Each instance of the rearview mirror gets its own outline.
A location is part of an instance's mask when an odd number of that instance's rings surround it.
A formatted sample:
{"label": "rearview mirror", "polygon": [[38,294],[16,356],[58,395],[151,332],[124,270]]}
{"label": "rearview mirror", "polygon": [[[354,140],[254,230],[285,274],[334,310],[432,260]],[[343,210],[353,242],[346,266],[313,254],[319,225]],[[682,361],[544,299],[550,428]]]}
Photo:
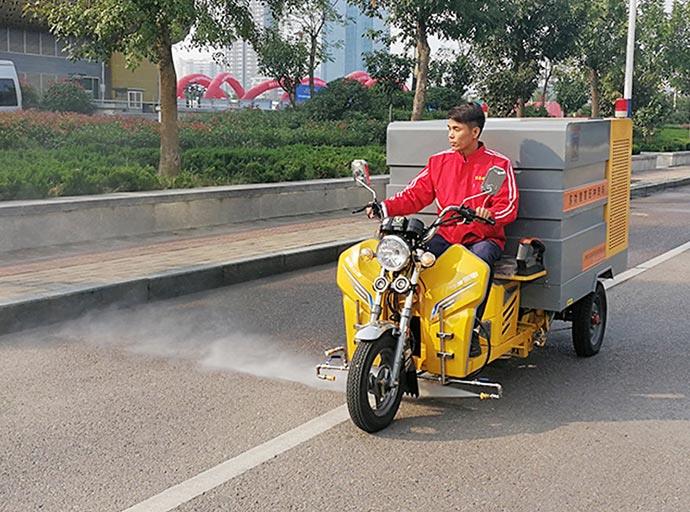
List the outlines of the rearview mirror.
{"label": "rearview mirror", "polygon": [[363,184],[368,187],[370,185],[371,181],[368,162],[366,160],[358,159],[352,161],[351,165],[351,169],[355,182]]}
{"label": "rearview mirror", "polygon": [[492,196],[496,194],[502,185],[506,178],[506,171],[498,166],[493,166],[488,171],[483,180],[481,188],[482,192]]}

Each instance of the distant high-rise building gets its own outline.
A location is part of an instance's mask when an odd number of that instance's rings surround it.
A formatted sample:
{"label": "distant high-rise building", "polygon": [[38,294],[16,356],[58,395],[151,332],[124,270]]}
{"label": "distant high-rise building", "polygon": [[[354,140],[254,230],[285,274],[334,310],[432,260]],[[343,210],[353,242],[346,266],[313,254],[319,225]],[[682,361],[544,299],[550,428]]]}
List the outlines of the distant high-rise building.
{"label": "distant high-rise building", "polygon": [[[266,78],[259,75],[257,53],[249,43],[245,41],[237,41],[223,51],[225,68],[240,82],[246,90]],[[273,22],[272,15],[269,8],[257,0],[250,0],[250,9],[255,22],[258,27],[262,28],[270,26]]]}
{"label": "distant high-rise building", "polygon": [[321,64],[320,77],[326,81],[330,81],[358,70],[365,70],[363,59],[365,53],[385,48],[381,43],[373,41],[368,35],[368,31],[388,31],[388,26],[380,19],[366,16],[355,6],[349,5],[346,0],[338,0],[334,6],[346,23],[332,23],[326,28],[325,39],[329,47],[329,52],[332,59]]}
{"label": "distant high-rise building", "polygon": [[223,65],[216,62],[209,57],[205,58],[176,58],[175,63],[176,71],[178,79],[189,74],[200,73],[213,78],[218,74],[224,71],[225,69]]}

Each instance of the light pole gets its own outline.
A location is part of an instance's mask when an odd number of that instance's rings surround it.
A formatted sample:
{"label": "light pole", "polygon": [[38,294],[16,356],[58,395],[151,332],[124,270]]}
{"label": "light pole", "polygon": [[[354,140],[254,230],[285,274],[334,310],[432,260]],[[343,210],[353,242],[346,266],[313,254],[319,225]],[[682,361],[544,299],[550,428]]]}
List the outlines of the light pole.
{"label": "light pole", "polygon": [[632,117],[632,100],[633,78],[634,48],[635,50],[635,29],[637,9],[637,0],[630,0],[626,57],[625,77],[624,92],[624,99],[626,100],[628,117]]}

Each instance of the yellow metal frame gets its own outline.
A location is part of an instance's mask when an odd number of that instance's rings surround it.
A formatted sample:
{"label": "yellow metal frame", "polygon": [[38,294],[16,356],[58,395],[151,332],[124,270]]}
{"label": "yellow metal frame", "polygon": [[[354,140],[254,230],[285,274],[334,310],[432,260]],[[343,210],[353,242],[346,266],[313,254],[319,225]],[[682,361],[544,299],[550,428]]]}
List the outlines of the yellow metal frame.
{"label": "yellow metal frame", "polygon": [[610,153],[606,169],[606,178],[608,182],[609,197],[605,209],[605,217],[607,226],[606,243],[606,258],[611,257],[627,249],[629,237],[630,193],[630,186],[632,166],[632,119],[611,119],[610,140]]}

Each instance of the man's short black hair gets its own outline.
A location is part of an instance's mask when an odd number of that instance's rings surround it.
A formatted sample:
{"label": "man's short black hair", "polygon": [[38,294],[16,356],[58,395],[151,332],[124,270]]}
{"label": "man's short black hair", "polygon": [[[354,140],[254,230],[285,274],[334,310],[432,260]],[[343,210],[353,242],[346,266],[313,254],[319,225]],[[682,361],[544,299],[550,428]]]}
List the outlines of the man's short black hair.
{"label": "man's short black hair", "polygon": [[469,102],[467,103],[453,107],[448,113],[448,119],[451,119],[459,123],[466,124],[472,127],[480,127],[480,132],[483,130],[485,123],[485,115],[480,105],[473,102]]}

